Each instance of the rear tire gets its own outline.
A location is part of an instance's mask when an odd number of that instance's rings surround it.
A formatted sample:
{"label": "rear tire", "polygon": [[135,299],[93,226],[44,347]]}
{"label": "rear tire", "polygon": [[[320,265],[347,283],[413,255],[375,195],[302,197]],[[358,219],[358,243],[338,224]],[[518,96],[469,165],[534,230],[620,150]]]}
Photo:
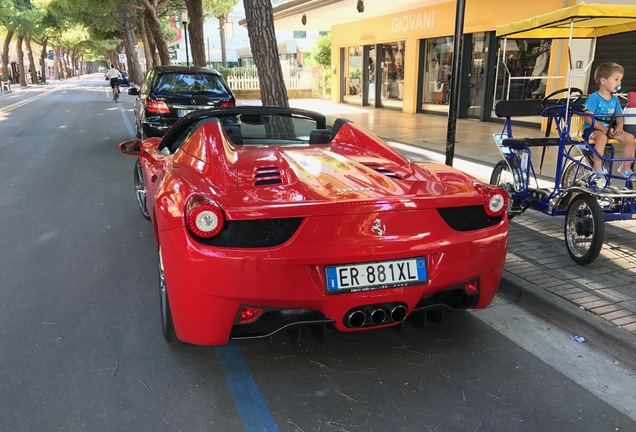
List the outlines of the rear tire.
{"label": "rear tire", "polygon": [[149,220],[151,219],[150,214],[147,208],[147,192],[143,178],[143,174],[141,168],[140,160],[137,158],[134,169],[134,181],[135,193],[138,206],[142,214],[145,219]]}
{"label": "rear tire", "polygon": [[160,296],[161,323],[162,327],[162,332],[165,340],[169,343],[174,341],[178,341],[172,318],[166,283],[161,248],[159,245],[158,256],[158,270],[159,274]]}
{"label": "rear tire", "polygon": [[581,265],[585,265],[594,261],[598,256],[602,248],[604,236],[604,216],[598,201],[592,196],[588,194],[581,194],[574,199],[569,206],[566,216],[564,228],[565,241],[568,252],[573,261]]}

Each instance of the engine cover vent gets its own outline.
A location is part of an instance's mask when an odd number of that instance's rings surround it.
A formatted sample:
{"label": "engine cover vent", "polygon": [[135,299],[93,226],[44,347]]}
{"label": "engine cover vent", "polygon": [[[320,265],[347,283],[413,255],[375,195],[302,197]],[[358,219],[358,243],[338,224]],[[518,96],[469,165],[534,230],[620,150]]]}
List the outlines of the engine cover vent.
{"label": "engine cover vent", "polygon": [[280,184],[283,182],[281,172],[279,168],[275,166],[265,167],[256,168],[254,175],[254,186],[259,186],[276,184]]}

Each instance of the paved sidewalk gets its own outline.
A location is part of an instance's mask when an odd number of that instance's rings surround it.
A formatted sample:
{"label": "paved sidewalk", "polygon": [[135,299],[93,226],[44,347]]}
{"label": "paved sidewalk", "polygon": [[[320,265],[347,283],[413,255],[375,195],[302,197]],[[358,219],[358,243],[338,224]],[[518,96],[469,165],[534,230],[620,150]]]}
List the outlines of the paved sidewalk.
{"label": "paved sidewalk", "polygon": [[[564,217],[553,217],[534,210],[528,210],[510,222],[508,255],[500,291],[527,307],[576,334],[584,337],[592,344],[610,351],[621,361],[636,365],[636,220],[611,222],[605,223],[605,242],[600,255],[593,263],[582,267],[570,259],[564,242]],[[338,117],[344,117],[385,139],[428,150],[427,157],[444,162],[448,120],[446,116],[415,114],[405,114],[397,110],[364,108],[358,106],[333,104],[319,100],[291,100],[289,105],[322,111],[332,121]],[[453,165],[488,182],[493,165],[502,158],[492,138],[493,133],[501,132],[503,124],[461,119],[457,122],[455,156]],[[547,153],[541,175],[553,180],[556,154]],[[538,128],[514,128],[515,136],[542,136]],[[540,151],[534,151],[533,164],[539,166]]]}

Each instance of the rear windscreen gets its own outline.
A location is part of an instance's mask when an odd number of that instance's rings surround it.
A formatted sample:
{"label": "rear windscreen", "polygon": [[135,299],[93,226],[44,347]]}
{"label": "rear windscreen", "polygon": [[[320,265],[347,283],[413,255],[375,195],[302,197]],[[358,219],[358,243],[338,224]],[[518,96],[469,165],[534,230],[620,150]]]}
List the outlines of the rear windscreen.
{"label": "rear windscreen", "polygon": [[158,75],[154,89],[155,92],[175,93],[187,93],[192,94],[198,92],[206,92],[223,95],[228,93],[223,83],[217,75],[205,73],[165,73]]}

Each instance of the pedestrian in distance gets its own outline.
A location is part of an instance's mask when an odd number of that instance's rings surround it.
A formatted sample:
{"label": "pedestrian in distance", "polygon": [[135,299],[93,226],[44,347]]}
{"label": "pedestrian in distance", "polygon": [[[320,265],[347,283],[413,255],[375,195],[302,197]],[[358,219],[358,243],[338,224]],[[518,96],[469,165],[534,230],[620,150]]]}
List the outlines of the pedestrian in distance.
{"label": "pedestrian in distance", "polygon": [[113,93],[113,100],[117,100],[119,91],[119,83],[122,78],[122,74],[119,70],[115,68],[112,63],[110,69],[106,72],[105,76],[110,80],[110,85]]}
{"label": "pedestrian in distance", "polygon": [[[623,158],[633,158],[635,145],[634,136],[624,130],[624,118],[620,116],[622,109],[618,98],[614,93],[620,90],[622,79],[624,75],[624,69],[619,63],[607,62],[599,65],[595,70],[594,77],[599,89],[587,98],[585,108],[586,116],[585,132],[593,126],[589,138],[595,141],[594,148],[599,155],[604,154],[605,146],[610,138],[618,140],[623,146]],[[608,174],[602,166],[602,160],[595,153],[594,158],[594,170],[592,177],[604,176]],[[627,179],[634,174],[632,170],[630,161],[624,161],[618,169],[619,173]]]}

